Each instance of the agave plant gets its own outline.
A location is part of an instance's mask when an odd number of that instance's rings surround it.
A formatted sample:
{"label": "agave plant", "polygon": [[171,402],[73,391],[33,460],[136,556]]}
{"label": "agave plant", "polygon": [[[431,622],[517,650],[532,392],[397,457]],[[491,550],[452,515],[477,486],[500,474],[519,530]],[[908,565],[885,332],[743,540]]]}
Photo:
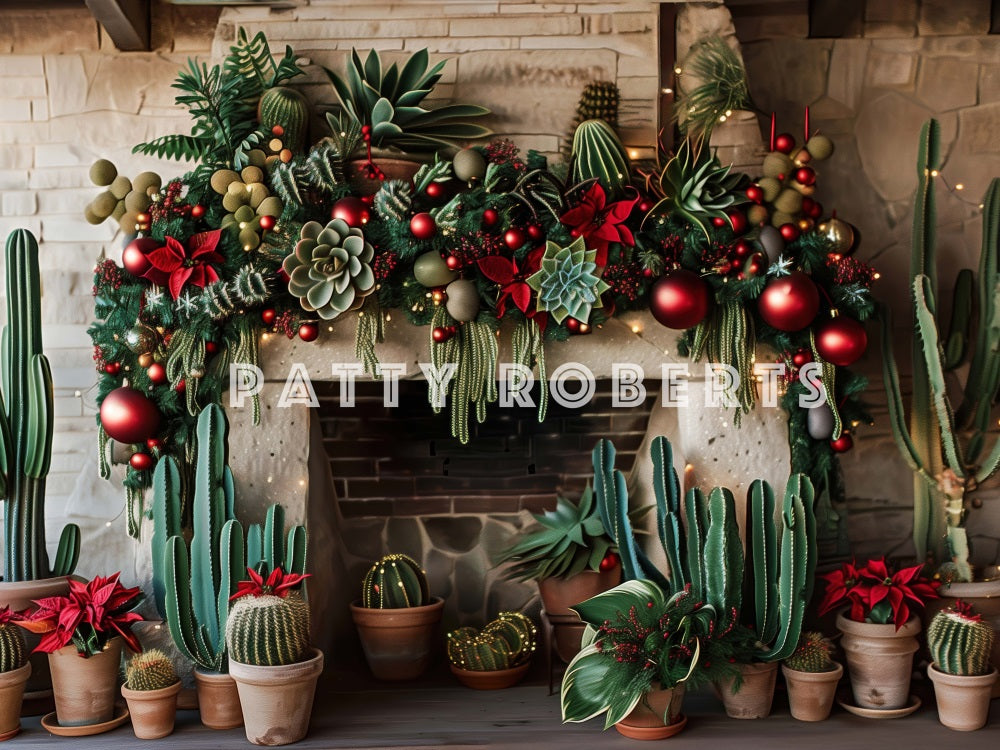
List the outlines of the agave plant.
{"label": "agave plant", "polygon": [[356,49],[352,51],[345,78],[324,67],[340,102],[340,122],[346,121],[370,128],[371,146],[377,148],[393,147],[405,152],[420,154],[433,153],[442,147],[453,146],[455,140],[477,139],[489,135],[491,131],[467,120],[487,114],[491,111],[478,105],[452,104],[432,110],[420,106],[439,80],[446,61],[441,61],[428,70],[429,56],[425,48],[412,55],[400,69],[395,62],[386,69],[376,50],[372,50],[363,63]]}

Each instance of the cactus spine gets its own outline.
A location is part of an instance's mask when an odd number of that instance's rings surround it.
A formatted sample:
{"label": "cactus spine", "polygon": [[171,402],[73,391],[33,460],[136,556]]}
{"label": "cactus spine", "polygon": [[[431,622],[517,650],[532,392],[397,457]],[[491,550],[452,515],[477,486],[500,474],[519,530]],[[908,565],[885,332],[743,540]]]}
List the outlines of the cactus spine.
{"label": "cactus spine", "polygon": [[688,491],[684,499],[686,524],[681,517],[680,484],[672,463],[672,450],[666,437],[656,437],[651,444],[658,531],[668,565],[667,575],[660,572],[636,543],[628,512],[628,493],[624,475],[614,468],[615,450],[610,441],[601,440],[593,450],[594,484],[599,514],[606,529],[619,548],[625,579],[651,579],[670,593],[677,593],[688,583],[706,603],[713,605],[724,623],[740,617],[755,631],[763,649],[756,657],[763,661],[779,661],[793,654],[798,641],[806,604],[811,593],[815,562],[814,490],[807,476],[792,474],[787,483],[781,510],[781,534],[774,525],[775,501],[772,488],[762,480],[755,480],[748,493],[746,513],[748,546],[745,555],[736,519],[735,499],[727,488],[715,487],[706,498],[696,487]]}
{"label": "cactus spine", "polygon": [[447,652],[450,663],[459,668],[474,671],[497,671],[519,666],[527,661],[536,648],[536,629],[532,621],[522,613],[505,611],[480,631],[470,627],[463,627],[449,633],[447,637]]}
{"label": "cactus spine", "polygon": [[931,657],[937,668],[950,674],[968,676],[988,674],[992,669],[990,657],[994,636],[993,628],[990,623],[982,620],[979,616],[956,610],[944,610],[935,615],[928,627],[927,640]]}
{"label": "cactus spine", "polygon": [[398,554],[390,554],[377,561],[365,575],[362,585],[362,607],[384,609],[423,606],[430,602],[429,586],[424,572],[416,561],[406,555]]}
{"label": "cactus spine", "polygon": [[596,178],[608,193],[608,201],[617,200],[623,197],[630,180],[630,169],[628,157],[624,146],[612,127],[602,120],[594,119],[581,122],[574,133],[572,149],[572,178],[574,183]]}
{"label": "cactus spine", "polygon": [[0,624],[0,673],[8,672],[22,667],[27,661],[28,656],[26,644],[21,627],[10,622]]}
{"label": "cactus spine", "polygon": [[296,663],[302,660],[309,648],[309,632],[310,612],[308,604],[297,594],[293,593],[286,596],[267,595],[243,597],[234,603],[227,624],[226,637],[230,658],[240,663],[261,666],[276,666]]}
{"label": "cactus spine", "polygon": [[798,646],[792,655],[785,660],[785,664],[791,669],[798,671],[814,673],[830,671],[836,667],[830,657],[831,644],[819,632],[806,632],[802,634]]}
{"label": "cactus spine", "polygon": [[[914,472],[914,541],[919,556],[952,563],[957,580],[972,580],[965,523],[967,496],[1000,468],[1000,441],[985,455],[984,436],[991,426],[990,409],[1000,384],[1000,330],[992,324],[997,312],[996,290],[999,282],[998,249],[1000,242],[1000,179],[993,179],[983,200],[983,239],[975,304],[969,299],[973,285],[967,271],[957,279],[951,332],[944,332],[936,319],[937,277],[935,250],[935,208],[933,179],[940,165],[939,126],[932,118],[922,128],[917,166],[918,186],[915,204],[910,267],[911,289],[918,345],[913,350],[913,391],[908,425],[903,412],[903,401],[892,346],[893,331],[887,308],[883,308],[883,371],[894,438],[901,453]],[[960,364],[966,345],[971,309],[978,309],[970,368],[957,413],[950,406],[944,372]]]}
{"label": "cactus spine", "polygon": [[125,671],[125,685],[129,690],[146,691],[159,690],[176,684],[179,679],[169,658],[161,650],[153,649],[138,654],[128,661]]}
{"label": "cactus spine", "polygon": [[79,556],[80,529],[72,523],[65,527],[60,538],[55,563],[50,567],[45,538],[44,507],[46,478],[50,464],[53,427],[53,391],[49,363],[42,351],[38,246],[30,232],[20,229],[9,234],[6,244],[6,276],[7,322],[2,334],[2,397],[0,401],[0,494],[4,501],[5,582],[36,580],[52,576],[65,576],[73,573]]}

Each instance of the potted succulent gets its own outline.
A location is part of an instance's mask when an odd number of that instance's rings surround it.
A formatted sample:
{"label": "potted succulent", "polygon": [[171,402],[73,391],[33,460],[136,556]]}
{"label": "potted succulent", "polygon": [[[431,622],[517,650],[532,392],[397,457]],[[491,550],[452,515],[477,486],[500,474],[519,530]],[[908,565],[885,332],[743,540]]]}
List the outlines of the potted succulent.
{"label": "potted succulent", "polygon": [[[555,647],[560,658],[567,663],[579,652],[584,626],[571,607],[615,586],[621,581],[621,566],[617,548],[605,530],[594,503],[592,488],[588,485],[577,504],[564,497],[558,497],[556,509],[532,516],[538,524],[526,532],[498,556],[497,563],[513,562],[504,575],[520,581],[536,581],[545,614],[554,627]],[[634,512],[631,520],[638,520]]]}
{"label": "potted succulent", "polygon": [[35,601],[36,609],[17,623],[23,627],[42,636],[36,650],[48,654],[55,702],[56,718],[60,726],[71,727],[107,723],[114,717],[117,682],[123,647],[140,653],[141,646],[130,626],[144,618],[133,609],[144,599],[139,587],[126,588],[119,581],[120,572],[106,578],[99,576],[88,582],[69,580],[70,590],[68,596],[55,596]]}
{"label": "potted succulent", "polygon": [[937,582],[924,578],[919,565],[892,572],[883,558],[870,560],[861,567],[846,562],[840,569],[820,576],[826,581],[826,589],[819,608],[820,616],[846,604],[850,605],[838,614],[837,625],[843,636],[841,645],[846,655],[855,704],[862,709],[890,710],[901,709],[909,705],[909,690],[913,657],[918,648],[917,635],[921,629],[920,619],[910,609],[922,610],[927,600],[936,598]]}
{"label": "potted succulent", "polygon": [[300,590],[306,575],[286,573],[279,567],[264,575],[248,568],[249,580],[241,582],[233,598],[226,629],[226,640],[230,656],[230,672],[237,683],[247,739],[253,744],[269,746],[291,744],[304,738],[308,731],[316,685],[324,663],[323,653],[309,644],[310,609]]}
{"label": "potted succulent", "polygon": [[27,614],[12,612],[9,607],[1,607],[0,612],[0,741],[4,741],[13,737],[20,732],[20,715],[25,686],[32,668],[28,660],[28,654],[23,632],[16,624],[17,620]]}
{"label": "potted succulent", "polygon": [[788,692],[791,713],[793,717],[801,721],[822,721],[829,717],[834,700],[838,683],[843,673],[843,666],[830,658],[831,644],[819,632],[805,632],[800,638],[799,644],[794,653],[783,662],[782,669]]}
{"label": "potted succulent", "polygon": [[159,649],[150,649],[133,657],[126,664],[125,679],[121,692],[127,703],[134,732],[138,739],[157,739],[170,735],[174,729],[177,706],[177,699],[181,684],[170,659]]}
{"label": "potted succulent", "polygon": [[367,662],[375,677],[384,680],[406,680],[415,678],[422,674],[430,663],[435,630],[443,612],[444,599],[430,596],[426,574],[412,558],[401,554],[389,554],[378,561],[368,570],[362,583],[361,599],[351,603],[352,617],[357,627]]}
{"label": "potted succulent", "polygon": [[928,675],[934,685],[939,719],[942,724],[954,730],[967,731],[977,730],[985,725],[988,716],[992,689],[999,672],[989,661],[995,634],[992,625],[973,612],[969,605],[957,600],[951,607],[936,614],[928,627],[927,639],[932,661],[928,668]]}
{"label": "potted succulent", "polygon": [[533,622],[522,613],[505,611],[481,630],[469,627],[459,628],[447,634],[447,652],[452,673],[467,687],[483,690],[508,688],[519,682],[529,669],[531,656],[536,648],[536,629]]}

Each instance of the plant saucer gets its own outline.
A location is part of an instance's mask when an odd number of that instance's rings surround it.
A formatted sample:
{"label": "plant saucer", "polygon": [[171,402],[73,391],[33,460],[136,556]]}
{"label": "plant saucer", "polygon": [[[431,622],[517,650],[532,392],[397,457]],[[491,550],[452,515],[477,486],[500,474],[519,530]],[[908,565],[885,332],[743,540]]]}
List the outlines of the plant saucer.
{"label": "plant saucer", "polygon": [[114,716],[111,720],[96,724],[76,726],[61,726],[58,722],[54,711],[44,716],[41,720],[41,726],[53,735],[69,737],[77,737],[94,735],[110,731],[124,724],[129,718],[129,711],[123,703],[116,703]]}
{"label": "plant saucer", "polygon": [[876,709],[857,706],[853,701],[853,695],[849,689],[838,694],[837,701],[840,706],[850,713],[864,718],[881,719],[892,719],[905,717],[915,712],[921,705],[921,699],[911,694],[908,706],[896,709]]}

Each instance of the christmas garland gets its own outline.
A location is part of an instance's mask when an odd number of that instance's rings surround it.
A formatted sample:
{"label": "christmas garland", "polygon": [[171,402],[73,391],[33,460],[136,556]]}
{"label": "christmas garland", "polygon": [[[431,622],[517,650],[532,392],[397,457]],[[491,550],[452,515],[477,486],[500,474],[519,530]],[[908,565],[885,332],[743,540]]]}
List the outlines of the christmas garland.
{"label": "christmas garland", "polygon": [[[423,50],[401,68],[383,68],[377,54],[351,60],[352,77],[368,76],[379,96],[366,111],[346,81],[329,71],[341,107],[327,117],[331,133],[309,147],[304,132],[310,108],[298,92],[281,84],[300,73],[290,48],[276,61],[261,33],[250,40],[242,33],[221,67],[190,64],[175,84],[196,122],[191,135],[160,138],[135,150],[199,162],[191,172],[165,183],[152,172],[128,180],[104,159],[93,165],[92,180],[107,188],[86,209],[88,221],[118,220],[129,235],[121,264],[102,259],[95,272],[95,324],[90,328],[100,380],[101,467],[108,476],[108,437],[132,447],[127,474],[129,532],[137,535],[154,464],[167,453],[190,465],[196,415],[206,404],[221,401],[232,363],[257,364],[259,338],[265,331],[315,341],[323,325],[355,325],[357,356],[372,377],[379,376],[377,350],[391,311],[401,310],[412,324],[429,327],[432,364],[457,368],[441,394],[429,384],[431,404],[448,403],[453,434],[465,443],[472,415],[481,422],[497,395],[497,338],[502,320],[512,321],[514,361],[539,371],[541,421],[546,405],[544,342],[583,335],[622,312],[649,308],[659,322],[682,331],[682,353],[732,365],[742,377],[736,419],[757,400],[754,365],[758,344],[769,346],[786,367],[782,404],[788,411],[793,470],[809,473],[838,497],[834,452],[849,447],[845,427],[867,419],[857,399],[865,381],[844,368],[864,352],[863,320],[871,314],[873,270],[852,258],[851,227],[836,218],[817,224],[823,209],[811,198],[816,174],[808,163],[828,157],[833,145],[818,135],[798,150],[790,136],[778,136],[757,183],[720,166],[712,154],[685,141],[663,166],[634,169],[607,119],[587,119],[582,101],[569,164],[551,164],[538,152],[521,155],[512,141],[497,140],[424,163],[408,176],[394,177],[374,147],[415,133],[438,144],[481,134],[462,119],[486,111],[463,104],[432,111],[413,105],[440,77]],[[799,368],[814,360],[828,393],[827,409],[799,410]]]}

